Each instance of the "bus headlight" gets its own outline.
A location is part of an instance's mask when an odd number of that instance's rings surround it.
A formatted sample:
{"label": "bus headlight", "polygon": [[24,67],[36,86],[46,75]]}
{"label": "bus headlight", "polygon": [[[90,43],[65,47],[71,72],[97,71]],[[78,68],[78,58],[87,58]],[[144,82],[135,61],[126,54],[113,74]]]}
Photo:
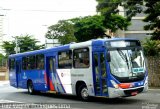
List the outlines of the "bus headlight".
{"label": "bus headlight", "polygon": [[118,89],[119,87],[117,83],[115,81],[111,80],[110,80],[112,84],[114,87],[114,88]]}

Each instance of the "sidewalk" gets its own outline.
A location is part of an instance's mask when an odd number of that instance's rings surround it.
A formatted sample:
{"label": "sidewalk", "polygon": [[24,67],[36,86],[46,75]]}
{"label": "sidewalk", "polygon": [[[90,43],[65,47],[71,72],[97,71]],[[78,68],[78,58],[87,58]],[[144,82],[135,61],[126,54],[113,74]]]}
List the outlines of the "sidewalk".
{"label": "sidewalk", "polygon": [[2,86],[9,85],[9,81],[0,81],[0,86]]}
{"label": "sidewalk", "polygon": [[160,90],[160,88],[158,87],[151,87],[147,90]]}

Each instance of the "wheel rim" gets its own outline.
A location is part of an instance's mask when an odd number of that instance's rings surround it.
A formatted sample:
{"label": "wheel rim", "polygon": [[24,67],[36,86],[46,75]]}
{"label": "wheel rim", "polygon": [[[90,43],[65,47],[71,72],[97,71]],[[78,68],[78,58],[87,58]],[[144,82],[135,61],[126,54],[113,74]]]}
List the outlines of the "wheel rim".
{"label": "wheel rim", "polygon": [[81,95],[83,99],[87,99],[89,95],[88,93],[88,89],[87,88],[83,88],[81,91]]}

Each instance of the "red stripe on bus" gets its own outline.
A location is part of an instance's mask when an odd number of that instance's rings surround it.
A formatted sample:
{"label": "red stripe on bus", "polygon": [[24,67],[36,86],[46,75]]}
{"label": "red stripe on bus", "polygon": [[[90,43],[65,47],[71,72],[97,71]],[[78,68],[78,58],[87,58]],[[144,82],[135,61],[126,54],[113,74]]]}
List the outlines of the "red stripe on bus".
{"label": "red stripe on bus", "polygon": [[47,76],[46,72],[44,72],[44,79],[46,84],[48,85]]}
{"label": "red stripe on bus", "polygon": [[51,91],[55,90],[54,86],[51,80],[49,78],[50,84],[50,90],[53,90]]}

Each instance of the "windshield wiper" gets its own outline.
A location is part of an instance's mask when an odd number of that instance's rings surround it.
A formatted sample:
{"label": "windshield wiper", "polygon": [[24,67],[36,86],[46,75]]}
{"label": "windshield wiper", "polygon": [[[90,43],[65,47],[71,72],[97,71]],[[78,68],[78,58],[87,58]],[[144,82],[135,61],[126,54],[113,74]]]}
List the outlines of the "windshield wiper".
{"label": "windshield wiper", "polygon": [[128,69],[129,69],[129,65],[128,60],[126,54],[124,54],[121,50],[117,49],[118,52],[121,57],[127,64]]}

